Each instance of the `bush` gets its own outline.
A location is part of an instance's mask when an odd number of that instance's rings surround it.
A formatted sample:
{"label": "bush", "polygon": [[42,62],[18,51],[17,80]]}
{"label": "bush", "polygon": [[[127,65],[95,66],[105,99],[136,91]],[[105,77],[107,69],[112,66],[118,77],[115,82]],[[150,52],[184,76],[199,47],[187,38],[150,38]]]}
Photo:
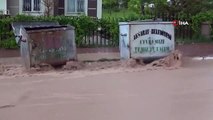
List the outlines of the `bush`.
{"label": "bush", "polygon": [[[95,31],[99,29],[97,28],[102,28],[102,32],[103,31],[110,35],[110,36],[114,43],[118,45],[119,37],[119,28],[118,23],[122,21],[126,21],[139,20],[147,18],[151,18],[151,16],[132,16],[116,18],[112,18],[112,17],[100,19],[101,20],[90,18],[92,17],[84,16],[76,17],[68,16],[70,17],[64,16],[48,16],[50,17],[42,16],[30,16],[22,15],[18,15],[14,17],[9,17],[1,19],[0,20],[0,36],[1,34],[0,41],[0,48],[17,48],[17,45],[15,45],[15,41],[13,33],[11,27],[11,23],[14,22],[20,22],[43,21],[53,21],[57,22],[61,25],[68,25],[68,24],[75,27],[76,37],[76,42],[77,46],[79,46],[84,38],[84,36],[85,36],[89,35],[89,31]],[[6,35],[6,37],[3,37],[3,35]]]}
{"label": "bush", "polygon": [[13,49],[19,48],[18,47],[14,38],[12,37],[5,40],[1,41],[0,42],[0,48]]}
{"label": "bush", "polygon": [[208,12],[203,12],[196,15],[192,17],[193,27],[193,28],[195,31],[200,32],[199,30],[201,29],[199,29],[202,22],[208,22],[213,23],[213,11],[206,11]]}

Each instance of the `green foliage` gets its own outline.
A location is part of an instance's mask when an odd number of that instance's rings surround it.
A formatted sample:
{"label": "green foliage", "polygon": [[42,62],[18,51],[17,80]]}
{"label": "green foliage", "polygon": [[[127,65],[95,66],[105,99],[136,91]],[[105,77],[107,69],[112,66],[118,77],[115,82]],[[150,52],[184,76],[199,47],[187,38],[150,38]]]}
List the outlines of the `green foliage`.
{"label": "green foliage", "polygon": [[135,12],[131,10],[127,9],[122,9],[119,11],[109,12],[108,10],[104,10],[103,13],[103,18],[108,18],[110,17],[115,18],[119,18],[124,17],[127,18],[125,17],[138,16],[139,18],[140,14],[138,14]]}
{"label": "green foliage", "polygon": [[128,9],[133,11],[137,13],[138,14],[142,13],[141,12],[141,3],[142,5],[141,0],[130,0],[128,3]]}
{"label": "green foliage", "polygon": [[[170,2],[167,2],[167,0],[103,0],[103,8],[108,10],[111,12],[109,13],[118,12],[119,5],[119,1],[122,1],[123,5],[123,8],[133,11],[138,14],[153,14],[153,12],[157,13],[161,12],[159,13],[176,14],[183,13],[192,15],[196,15],[197,13],[213,10],[213,4],[212,0],[170,0]],[[154,5],[153,8],[150,8],[149,6],[150,4]],[[119,10],[120,12],[120,9]]]}
{"label": "green foliage", "polygon": [[[51,16],[47,17],[43,16],[39,16],[35,17],[31,16],[20,15],[13,17],[9,17],[1,19],[0,20],[0,48],[18,48],[15,42],[14,35],[10,27],[12,22],[25,21],[29,21],[27,22],[34,21],[53,21],[57,22],[62,25],[66,25],[68,24],[75,27],[76,39],[76,43],[78,47],[83,41],[85,36],[89,35],[91,30],[92,31],[96,31],[101,29],[102,31],[106,32],[108,36],[112,39],[113,46],[114,46],[118,45],[119,39],[119,22],[135,21],[138,20],[150,19],[154,16],[148,15],[142,15],[134,14],[130,14],[123,17],[121,16],[112,17],[112,16],[105,17],[101,19],[95,19],[85,16],[76,17],[56,16]],[[192,22],[190,20],[190,23],[195,31],[197,31],[197,35],[200,32],[199,29],[202,22],[206,22],[207,21],[211,23],[213,23],[213,15],[213,11],[206,11],[208,12],[203,12],[196,15],[192,17]],[[180,20],[187,20],[187,21],[191,19],[188,15],[182,12],[178,14],[179,21]],[[212,31],[212,38],[213,36],[213,29]],[[213,24],[212,25],[211,27],[213,27]]]}
{"label": "green foliage", "polygon": [[[7,38],[2,38],[4,39],[11,38],[9,37],[14,37],[12,31],[10,31],[10,26],[12,22],[23,22],[28,21],[26,22],[37,21],[55,21],[62,25],[71,25],[75,27],[76,36],[76,40],[77,44],[82,42],[84,36],[88,34],[88,30],[96,30],[98,27],[98,22],[89,17],[85,16],[78,17],[74,17],[58,16],[55,17],[51,16],[50,17],[42,16],[35,17],[35,16],[17,15],[18,16],[8,18],[0,19],[0,35],[7,35]],[[6,46],[12,42],[8,42],[8,40],[2,40],[0,39],[1,43],[2,42],[6,44],[0,46],[0,47],[4,47],[9,48]]]}
{"label": "green foliage", "polygon": [[160,11],[162,13],[166,13],[167,12],[168,6],[167,0],[155,0],[153,1],[155,8],[154,7],[155,13],[158,13]]}
{"label": "green foliage", "polygon": [[182,12],[186,14],[196,15],[197,13],[204,12],[210,10],[212,10],[213,6],[213,4],[212,0],[171,0],[172,3],[171,6],[169,6],[168,12],[171,13],[178,13]]}
{"label": "green foliage", "polygon": [[211,25],[213,22],[213,11],[206,11],[208,12],[203,12],[196,15],[192,17],[192,22],[193,24],[192,25],[194,30],[198,32],[201,32],[199,30],[201,29],[199,29],[202,22],[209,22]]}
{"label": "green foliage", "polygon": [[209,39],[204,36],[200,34],[195,34],[195,36],[194,34],[192,38],[184,38],[186,39],[180,38],[176,38],[175,42],[176,40],[176,44],[185,44],[200,43],[213,43],[213,40],[211,39]]}
{"label": "green foliage", "polygon": [[115,9],[117,7],[118,3],[118,1],[116,0],[103,0],[103,8],[108,9]]}
{"label": "green foliage", "polygon": [[53,21],[57,22],[61,25],[68,25],[68,24],[75,27],[76,39],[76,43],[78,47],[82,42],[83,41],[85,36],[89,35],[90,31],[96,31],[100,28],[105,32],[112,38],[112,42],[115,44],[118,44],[119,34],[119,27],[118,23],[124,21],[143,20],[141,19],[151,18],[151,16],[144,16],[132,15],[125,17],[120,17],[116,18],[108,17],[98,20],[99,19],[94,19],[90,17],[86,16],[75,17],[59,16],[48,16],[50,17],[42,16],[36,16],[38,17],[32,16],[18,15],[14,17],[3,18],[5,19],[0,19],[0,36],[1,34],[0,41],[0,48],[17,48],[17,45],[15,44],[14,35],[10,27],[12,22],[18,22],[23,21],[21,22],[28,21],[26,22],[37,21]]}
{"label": "green foliage", "polygon": [[113,45],[114,46],[118,45],[119,39],[119,22],[124,22],[131,21],[140,20],[149,19],[153,16],[146,15],[148,16],[142,16],[134,15],[130,16],[132,15],[125,17],[106,17],[102,19],[99,20],[100,26],[102,29],[102,30],[107,32],[107,34],[111,36]]}
{"label": "green foliage", "polygon": [[103,2],[103,6],[102,4],[103,8],[104,9],[108,9],[110,11],[114,11],[112,12],[117,11],[118,11],[123,8],[126,8],[124,9],[128,8],[128,2],[132,0],[102,0]]}
{"label": "green foliage", "polygon": [[0,48],[13,49],[15,49],[19,47],[17,45],[14,37],[12,37],[5,40],[1,41],[0,42]]}

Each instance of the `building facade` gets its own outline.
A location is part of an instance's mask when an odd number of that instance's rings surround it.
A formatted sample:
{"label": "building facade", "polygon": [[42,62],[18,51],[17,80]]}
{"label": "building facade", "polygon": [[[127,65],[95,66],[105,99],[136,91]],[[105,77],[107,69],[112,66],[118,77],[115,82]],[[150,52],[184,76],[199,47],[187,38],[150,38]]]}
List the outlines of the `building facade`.
{"label": "building facade", "polygon": [[35,15],[44,15],[48,12],[51,15],[57,15],[74,16],[83,15],[90,16],[98,18],[101,18],[102,16],[102,0],[7,0],[7,8],[10,12],[10,16],[11,14],[13,16],[18,14]]}

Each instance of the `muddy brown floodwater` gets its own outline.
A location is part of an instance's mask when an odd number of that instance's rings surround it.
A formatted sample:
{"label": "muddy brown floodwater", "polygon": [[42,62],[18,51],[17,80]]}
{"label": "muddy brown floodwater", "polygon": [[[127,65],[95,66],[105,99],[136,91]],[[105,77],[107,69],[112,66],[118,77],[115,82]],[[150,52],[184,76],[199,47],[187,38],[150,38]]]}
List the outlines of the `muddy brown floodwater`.
{"label": "muddy brown floodwater", "polygon": [[177,69],[167,69],[157,68],[153,69],[144,67],[140,68],[136,68],[118,67],[116,63],[109,63],[115,67],[109,67],[105,69],[84,69],[76,71],[71,71],[67,70],[63,71],[52,70],[47,72],[41,72],[30,74],[24,74],[20,65],[7,65],[4,74],[0,76],[0,120],[213,120],[213,61],[209,60],[196,61],[189,58],[185,58],[182,67]]}

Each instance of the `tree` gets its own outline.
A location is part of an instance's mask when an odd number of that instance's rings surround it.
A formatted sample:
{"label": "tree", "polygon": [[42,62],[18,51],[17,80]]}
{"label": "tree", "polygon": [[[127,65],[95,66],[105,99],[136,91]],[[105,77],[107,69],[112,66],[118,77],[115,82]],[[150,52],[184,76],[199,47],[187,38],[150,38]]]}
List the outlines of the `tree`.
{"label": "tree", "polygon": [[124,0],[118,0],[119,9],[121,9],[124,3]]}
{"label": "tree", "polygon": [[128,9],[133,11],[139,14],[141,13],[141,0],[130,0],[128,3]]}
{"label": "tree", "polygon": [[136,12],[145,15],[143,14],[149,13],[154,10],[155,12],[159,11],[163,12],[167,10],[164,8],[167,8],[168,4],[167,5],[167,0],[130,0],[128,3],[128,8]]}
{"label": "tree", "polygon": [[154,8],[155,12],[154,10],[155,14],[159,12],[164,13],[166,13],[168,9],[168,4],[167,0],[155,0],[153,1],[154,5]]}
{"label": "tree", "polygon": [[149,3],[153,3],[154,5],[155,14],[156,13],[160,12],[160,13],[177,14],[179,13],[187,15],[194,15],[200,12],[207,11],[211,9],[213,9],[213,0],[170,0],[169,2],[166,0],[142,0]]}
{"label": "tree", "polygon": [[45,10],[44,15],[46,16],[50,16],[54,9],[54,8],[58,1],[56,0],[42,0],[42,4],[45,6]]}
{"label": "tree", "polygon": [[[115,10],[117,7],[118,9],[119,1],[122,1],[124,7],[128,7],[128,9],[133,11],[139,14],[143,14],[141,15],[154,13],[156,14],[158,13],[173,14],[181,14],[190,15],[194,15],[201,12],[207,11],[213,9],[213,0],[169,0],[171,1],[165,0],[103,0],[104,7],[110,10]],[[152,7],[150,6],[151,4],[152,6]]]}
{"label": "tree", "polygon": [[210,10],[211,8],[212,10],[213,4],[212,0],[171,0],[171,4],[169,8],[169,11],[175,13],[173,12],[178,13],[182,12],[180,13],[182,13],[194,15],[201,12]]}
{"label": "tree", "polygon": [[205,11],[213,10],[213,0],[203,0],[202,5],[203,5],[202,12],[207,12]]}
{"label": "tree", "polygon": [[116,5],[118,5],[118,1],[116,0],[103,0],[103,7],[106,9],[111,9],[117,7]]}
{"label": "tree", "polygon": [[120,4],[121,5],[123,6],[121,7],[128,8],[128,2],[131,0],[103,0],[103,7],[106,9],[119,8]]}

